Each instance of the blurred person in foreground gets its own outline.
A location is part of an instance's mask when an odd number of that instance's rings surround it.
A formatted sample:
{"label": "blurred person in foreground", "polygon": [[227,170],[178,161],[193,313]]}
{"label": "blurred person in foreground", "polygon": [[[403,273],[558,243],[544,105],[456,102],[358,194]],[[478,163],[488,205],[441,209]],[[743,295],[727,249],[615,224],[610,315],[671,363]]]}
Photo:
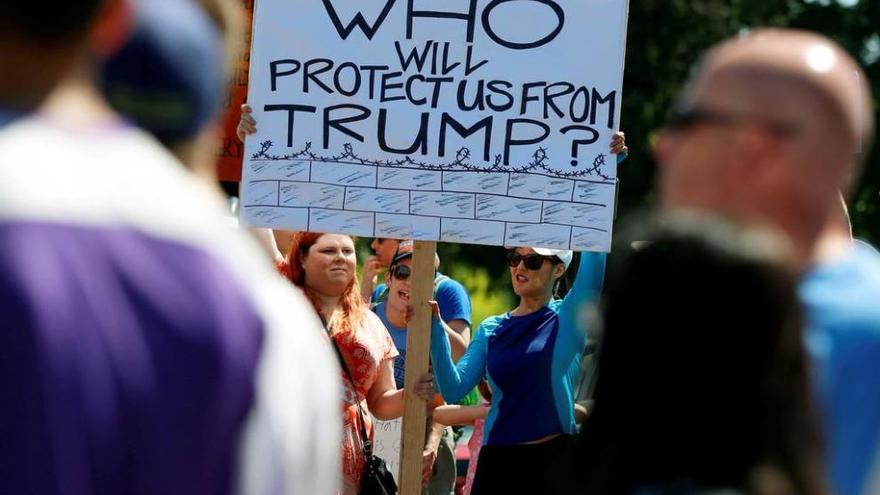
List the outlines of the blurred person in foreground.
{"label": "blurred person in foreground", "polygon": [[[338,369],[308,302],[275,274],[253,241],[229,229],[221,196],[188,171],[153,138],[124,122],[104,101],[96,84],[98,63],[124,43],[131,27],[143,22],[142,11],[121,0],[86,0],[70,2],[3,2],[0,7],[0,63],[18,62],[15,85],[0,85],[0,111],[15,112],[0,123],[0,350],[0,493],[85,494],[148,493],[333,493],[337,479],[339,423],[330,420],[339,407]],[[188,0],[149,0],[155,12],[181,19],[219,46],[219,35],[205,15]],[[208,59],[189,60],[191,70],[202,70]]]}
{"label": "blurred person in foreground", "polygon": [[[817,247],[812,268],[804,275],[799,291],[810,324],[805,332],[805,343],[814,360],[813,378],[818,392],[824,399],[821,406],[826,425],[831,478],[838,493],[872,495],[879,493],[877,483],[880,478],[880,306],[880,255],[873,246],[853,238],[846,203],[839,197],[835,213],[824,229]],[[870,477],[875,480],[872,488]]]}
{"label": "blurred person in foreground", "polygon": [[[123,47],[105,61],[100,72],[101,91],[115,111],[153,136],[197,176],[213,187],[217,184],[215,153],[220,140],[218,102],[223,98],[241,40],[245,35],[242,12],[237,0],[187,0],[182,4],[189,15],[179,15],[180,8],[168,8],[167,1],[131,0],[137,9],[133,32]],[[284,261],[270,229],[249,229],[276,264]],[[196,70],[192,60],[198,60],[200,64]],[[196,9],[202,11],[194,19]],[[232,224],[238,225],[237,217]]]}
{"label": "blurred person in foreground", "polygon": [[[26,114],[39,105],[67,72],[73,68],[75,61],[85,48],[87,31],[103,2],[96,0],[83,0],[67,2],[55,1],[44,2],[44,8],[29,8],[16,2],[6,0],[0,4],[0,60],[4,67],[16,69],[6,71],[0,81],[0,110],[2,114],[1,127],[15,118]],[[123,15],[119,16],[122,21],[117,28],[97,30],[95,36],[102,37],[100,41],[108,50],[122,42],[127,32]]]}
{"label": "blurred person in foreground", "polygon": [[[130,0],[136,11],[131,35],[123,46],[102,64],[99,79],[102,92],[115,111],[152,135],[192,171],[210,183],[217,183],[215,150],[220,139],[219,118],[219,105],[227,90],[226,86],[244,31],[243,14],[236,0],[186,0],[182,2]],[[193,60],[199,60],[198,71],[193,66]]]}
{"label": "blurred person in foreground", "polygon": [[796,292],[796,275],[783,239],[755,230],[744,230],[718,219],[684,216],[665,219],[664,225],[640,232],[641,248],[632,251],[622,244],[609,272],[602,305],[603,336],[598,363],[595,406],[584,425],[576,461],[580,493],[601,494],[675,495],[721,493],[804,495],[825,493],[820,466],[820,438],[809,395],[808,365],[801,340],[801,314]]}
{"label": "blurred person in foreground", "polygon": [[[834,492],[843,495],[865,494],[868,472],[880,444],[880,392],[880,345],[880,259],[873,251],[854,245],[834,225],[839,212],[840,190],[847,196],[859,174],[859,162],[869,149],[874,127],[870,93],[863,71],[837,44],[819,35],[803,31],[762,29],[721,43],[710,51],[672,115],[658,142],[656,153],[661,164],[660,195],[664,209],[712,210],[748,225],[766,225],[777,228],[790,238],[805,276],[799,288],[808,316],[805,342],[811,359],[820,416],[828,441],[828,471]],[[817,249],[823,236],[834,236],[833,249]]]}

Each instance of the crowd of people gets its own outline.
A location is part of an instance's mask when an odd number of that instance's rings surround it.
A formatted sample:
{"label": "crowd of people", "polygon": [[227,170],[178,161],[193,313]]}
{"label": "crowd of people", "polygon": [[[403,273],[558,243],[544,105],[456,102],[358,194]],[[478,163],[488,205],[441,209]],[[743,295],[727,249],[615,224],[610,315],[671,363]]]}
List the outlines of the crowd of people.
{"label": "crowd of people", "polygon": [[[500,247],[518,303],[507,311],[476,323],[466,287],[439,270],[451,261],[435,259],[431,313],[430,353],[432,370],[405,388],[407,329],[413,317],[413,242],[373,238],[374,255],[359,266],[353,236],[335,233],[274,233],[232,227],[212,170],[217,121],[231,47],[244,35],[236,0],[49,0],[0,3],[0,66],[11,68],[0,82],[0,490],[4,494],[230,493],[359,494],[370,466],[373,421],[402,417],[407,393],[429,408],[422,460],[423,494],[808,494],[871,495],[880,492],[880,256],[871,245],[852,238],[846,205],[875,132],[868,79],[846,51],[820,34],[765,28],[719,43],[706,54],[670,115],[657,142],[659,209],[616,233],[612,255],[528,246]],[[461,425],[472,426],[466,485],[458,488],[455,446]],[[240,138],[256,131],[256,123],[245,106],[239,127]],[[620,133],[609,146],[620,161],[628,149]],[[596,359],[584,360],[588,341],[599,349]],[[575,392],[591,376],[587,398]]]}

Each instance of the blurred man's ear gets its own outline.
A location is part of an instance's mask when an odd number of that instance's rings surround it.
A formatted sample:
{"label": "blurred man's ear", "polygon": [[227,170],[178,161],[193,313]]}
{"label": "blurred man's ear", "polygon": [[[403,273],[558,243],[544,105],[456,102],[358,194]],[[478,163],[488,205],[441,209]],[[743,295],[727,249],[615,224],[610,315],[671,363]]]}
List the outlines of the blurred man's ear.
{"label": "blurred man's ear", "polygon": [[92,53],[102,59],[107,58],[120,50],[131,34],[134,23],[134,10],[129,0],[105,0],[89,32],[89,42]]}

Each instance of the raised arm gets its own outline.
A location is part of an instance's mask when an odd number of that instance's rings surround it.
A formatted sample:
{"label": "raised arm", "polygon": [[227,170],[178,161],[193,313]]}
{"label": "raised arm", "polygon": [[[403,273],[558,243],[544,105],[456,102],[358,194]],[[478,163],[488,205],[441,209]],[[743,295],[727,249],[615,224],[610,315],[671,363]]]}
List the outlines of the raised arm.
{"label": "raised arm", "polygon": [[443,398],[450,403],[457,403],[471,390],[476,386],[485,374],[487,349],[487,340],[483,324],[478,330],[476,335],[465,352],[456,365],[453,360],[447,331],[443,322],[438,315],[433,318],[431,333],[431,356],[436,380]]}
{"label": "raised arm", "polygon": [[435,294],[443,321],[452,332],[447,332],[452,348],[452,356],[456,363],[464,353],[469,344],[471,337],[471,303],[468,293],[460,283],[451,279],[447,279],[437,286]]}
{"label": "raised arm", "polygon": [[360,285],[362,298],[366,304],[370,304],[372,301],[372,297],[376,284],[376,277],[382,270],[384,268],[380,260],[375,256],[371,256],[363,263]]}
{"label": "raised arm", "polygon": [[562,302],[559,310],[561,330],[567,337],[585,339],[586,335],[583,326],[579,322],[578,314],[580,309],[584,304],[596,301],[600,294],[604,277],[606,253],[582,252],[578,270],[572,287]]}
{"label": "raised arm", "polygon": [[604,275],[607,253],[593,252],[582,252],[577,273],[571,289],[563,300],[564,307],[569,305],[581,303],[598,295],[601,291]]}

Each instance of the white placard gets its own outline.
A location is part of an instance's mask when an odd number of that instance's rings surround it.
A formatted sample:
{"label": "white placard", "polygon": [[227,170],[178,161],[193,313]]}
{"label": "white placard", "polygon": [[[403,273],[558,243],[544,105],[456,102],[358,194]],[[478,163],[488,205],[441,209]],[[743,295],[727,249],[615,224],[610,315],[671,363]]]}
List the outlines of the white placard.
{"label": "white placard", "polygon": [[[618,129],[628,6],[627,0],[406,0],[260,0],[256,1],[248,99],[258,123],[258,134],[247,138],[242,187],[244,220],[253,226],[377,235],[390,232],[433,240],[500,245],[515,238],[551,245],[609,250],[617,163],[609,148],[611,136]],[[305,213],[266,214],[271,207],[305,209]],[[357,214],[328,216],[327,209]],[[311,209],[322,209],[319,223]],[[583,229],[590,228],[589,240],[584,240]]]}
{"label": "white placard", "polygon": [[388,421],[377,420],[374,416],[373,421],[373,438],[374,454],[385,461],[387,467],[399,485],[399,471],[402,431],[402,419],[400,418]]}

